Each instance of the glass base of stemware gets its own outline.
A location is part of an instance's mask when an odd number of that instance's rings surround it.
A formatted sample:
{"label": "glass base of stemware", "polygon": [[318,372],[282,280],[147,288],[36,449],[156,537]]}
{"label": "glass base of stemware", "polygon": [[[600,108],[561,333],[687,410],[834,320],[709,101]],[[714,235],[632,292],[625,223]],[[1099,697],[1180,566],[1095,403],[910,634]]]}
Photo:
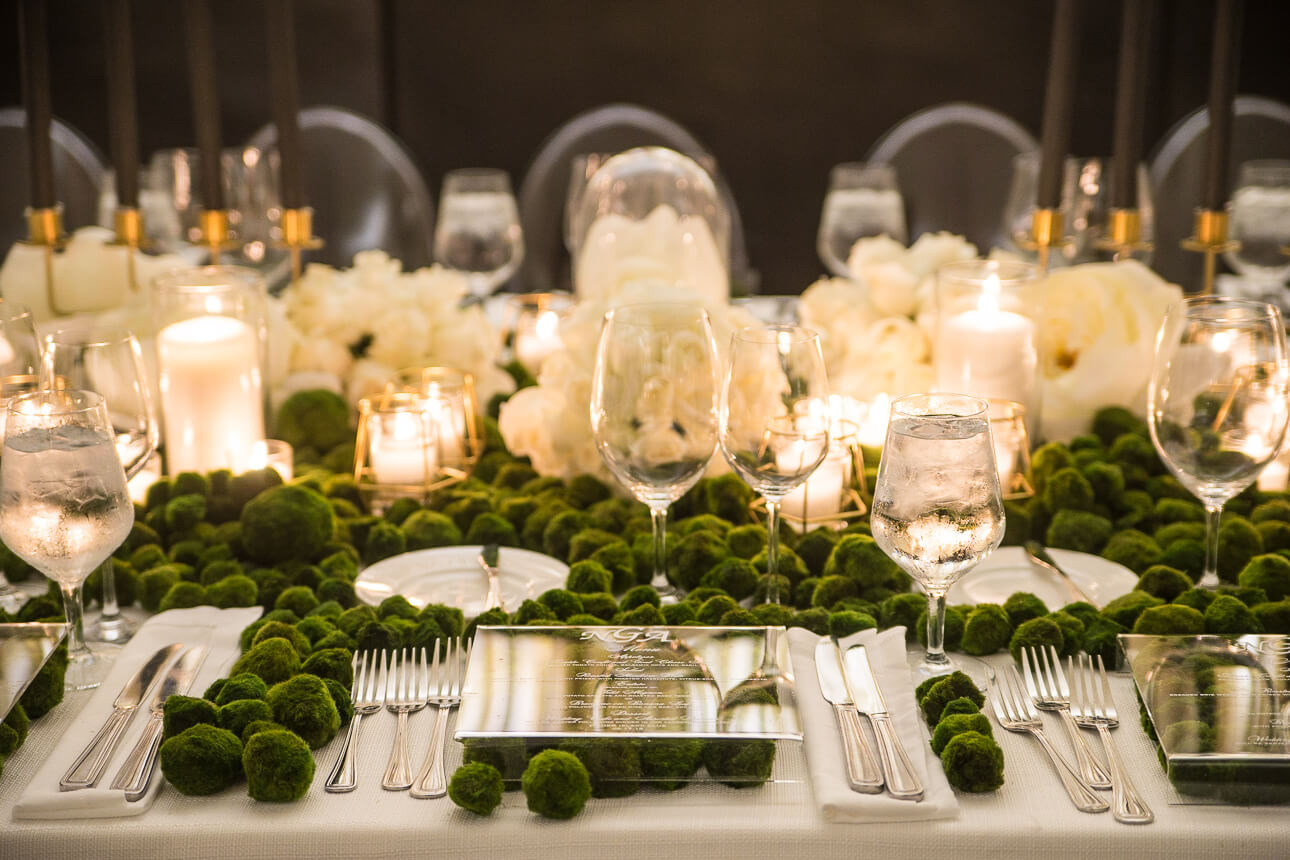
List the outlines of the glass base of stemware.
{"label": "glass base of stemware", "polygon": [[86,626],[84,632],[87,641],[97,643],[123,644],[128,642],[137,631],[137,624],[123,615],[119,614],[110,618],[100,615],[97,619]]}
{"label": "glass base of stemware", "polygon": [[659,596],[662,605],[671,605],[680,603],[683,596],[679,590],[669,582],[658,583],[650,583]]}
{"label": "glass base of stemware", "polygon": [[963,671],[981,691],[985,692],[993,686],[996,675],[995,670],[986,662],[976,658],[962,655],[953,655],[947,663],[927,663],[925,649],[917,648],[907,652],[907,662],[915,687],[931,678],[945,676],[957,671]]}
{"label": "glass base of stemware", "polygon": [[65,690],[70,691],[85,690],[97,688],[105,678],[122,649],[116,645],[95,643],[88,654],[80,655],[69,660],[65,676]]}

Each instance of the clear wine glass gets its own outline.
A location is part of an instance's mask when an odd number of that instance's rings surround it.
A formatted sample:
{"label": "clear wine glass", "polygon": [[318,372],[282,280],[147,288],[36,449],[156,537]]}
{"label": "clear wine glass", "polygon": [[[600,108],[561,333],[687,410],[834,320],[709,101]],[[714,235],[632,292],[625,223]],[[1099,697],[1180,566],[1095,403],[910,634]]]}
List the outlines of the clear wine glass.
{"label": "clear wine glass", "polygon": [[450,171],[445,177],[440,199],[440,207],[434,240],[434,259],[445,267],[463,272],[467,277],[471,294],[476,300],[485,297],[510,278],[518,268],[524,256],[524,245],[516,201],[512,192],[508,175],[504,171],[493,169],[461,169]]}
{"label": "clear wine glass", "polygon": [[1005,517],[990,427],[987,401],[954,393],[912,394],[894,401],[871,507],[871,531],[880,548],[921,586],[928,599],[926,653],[912,670],[920,681],[963,669],[980,684],[989,682],[993,674],[985,664],[965,657],[952,662],[943,651],[946,595],[953,584],[987,558],[1003,538]]}
{"label": "clear wine glass", "polygon": [[[157,449],[159,434],[140,345],[132,333],[122,328],[89,326],[78,329],[60,329],[46,336],[42,375],[42,386],[55,390],[74,389],[96,392],[105,399],[118,453],[127,478],[134,478]],[[117,643],[129,641],[137,626],[120,612],[115,589],[113,564],[110,558],[101,565],[102,593],[102,612],[97,620],[85,629],[89,640]]]}
{"label": "clear wine glass", "polygon": [[659,303],[622,306],[606,313],[597,353],[590,410],[593,433],[600,456],[619,483],[651,510],[654,545],[653,587],[664,597],[675,597],[676,590],[666,576],[665,532],[668,507],[698,481],[715,451],[717,428],[717,354],[708,313],[697,305]]}
{"label": "clear wine glass", "polygon": [[1231,238],[1239,243],[1238,249],[1225,253],[1225,259],[1240,274],[1251,281],[1257,295],[1273,297],[1279,293],[1290,273],[1290,258],[1283,249],[1290,245],[1290,160],[1257,160],[1243,163],[1239,169],[1237,186],[1230,204]]}
{"label": "clear wine glass", "polygon": [[104,398],[95,393],[76,390],[43,390],[16,397],[8,403],[6,434],[0,464],[0,536],[12,551],[59,585],[64,601],[68,630],[69,664],[66,677],[67,689],[87,689],[99,685],[110,664],[104,645],[92,653],[84,641],[82,621],[84,580],[127,538],[135,517]]}
{"label": "clear wine glass", "polygon": [[829,445],[830,409],[828,385],[818,333],[799,326],[774,325],[742,328],[732,335],[719,406],[719,440],[724,455],[735,472],[764,498],[768,516],[767,572],[770,576],[767,602],[780,602],[774,576],[778,568],[780,507],[785,496],[803,483],[825,458]]}
{"label": "clear wine glass", "polygon": [[1176,478],[1203,503],[1206,511],[1206,560],[1200,586],[1218,586],[1217,554],[1219,526],[1223,504],[1252,483],[1280,449],[1287,426],[1288,365],[1285,330],[1279,310],[1271,304],[1234,298],[1194,297],[1171,306],[1159,331],[1148,397],[1148,420],[1151,436],[1159,456]]}
{"label": "clear wine glass", "polygon": [[850,277],[848,258],[856,241],[865,237],[885,235],[904,243],[907,239],[904,203],[898,188],[894,166],[853,162],[836,165],[831,171],[817,236],[817,249],[821,260],[833,274],[842,277]]}
{"label": "clear wine glass", "polygon": [[[0,299],[0,440],[4,430],[3,416],[4,406],[11,398],[38,388],[41,360],[40,345],[35,332],[32,314],[24,305]],[[14,613],[26,599],[26,595],[7,580],[0,568],[0,608]]]}

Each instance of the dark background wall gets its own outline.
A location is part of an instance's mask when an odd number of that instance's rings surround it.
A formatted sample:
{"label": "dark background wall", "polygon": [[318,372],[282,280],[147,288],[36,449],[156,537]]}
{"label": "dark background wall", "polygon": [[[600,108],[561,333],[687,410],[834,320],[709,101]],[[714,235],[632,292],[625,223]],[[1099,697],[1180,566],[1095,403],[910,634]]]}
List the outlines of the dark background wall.
{"label": "dark background wall", "polygon": [[[460,166],[498,166],[510,171],[517,185],[539,144],[555,127],[582,110],[611,101],[632,101],[667,113],[705,141],[733,185],[744,218],[751,257],[767,292],[798,292],[823,269],[815,256],[814,237],[830,165],[860,158],[888,127],[919,108],[950,100],[971,100],[1008,113],[1038,135],[1052,4],[1038,0],[658,0],[582,0],[296,0],[302,102],[341,105],[379,119],[407,142],[435,194],[443,171]],[[174,0],[135,0],[133,12],[144,152],[192,140],[180,6]],[[1149,149],[1177,119],[1205,101],[1212,0],[1163,0],[1151,77],[1145,135]],[[102,37],[97,5],[86,0],[50,0],[55,112],[106,149]],[[221,0],[214,5],[225,140],[241,141],[268,120],[263,11],[258,0]],[[1109,152],[1120,4],[1114,0],[1087,0],[1072,151],[1086,156]],[[1249,0],[1245,18],[1240,90],[1290,101],[1290,67],[1284,43],[1290,30],[1290,5],[1279,0]],[[0,78],[0,105],[20,103],[16,2],[0,0]]]}

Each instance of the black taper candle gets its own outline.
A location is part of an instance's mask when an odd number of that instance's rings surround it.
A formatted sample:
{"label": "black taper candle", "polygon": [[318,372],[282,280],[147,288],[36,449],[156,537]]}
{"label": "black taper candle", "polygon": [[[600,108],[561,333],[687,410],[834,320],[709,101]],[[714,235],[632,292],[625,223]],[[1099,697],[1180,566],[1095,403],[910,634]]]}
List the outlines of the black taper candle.
{"label": "black taper candle", "polygon": [[1041,135],[1041,155],[1037,201],[1039,208],[1056,209],[1060,207],[1063,166],[1069,144],[1075,83],[1075,69],[1079,36],[1079,0],[1056,0]]}
{"label": "black taper candle", "polygon": [[19,7],[21,43],[21,73],[24,105],[26,113],[26,139],[28,144],[30,205],[34,209],[46,209],[55,206],[52,147],[50,137],[52,118],[52,105],[49,58],[46,0],[22,0]]}
{"label": "black taper candle", "polygon": [[1136,209],[1138,200],[1137,169],[1141,154],[1145,105],[1145,84],[1154,0],[1124,0],[1113,136],[1113,169],[1111,179],[1111,207],[1117,209]]}
{"label": "black taper candle", "polygon": [[183,7],[189,58],[190,87],[195,131],[201,164],[201,187],[203,208],[212,211],[225,209],[220,157],[222,147],[211,12],[207,0],[185,0]]}
{"label": "black taper candle", "polygon": [[1203,203],[1203,208],[1215,211],[1222,211],[1227,204],[1232,115],[1239,69],[1240,41],[1243,0],[1217,0],[1213,31],[1213,41],[1208,104],[1209,125]]}
{"label": "black taper candle", "polygon": [[273,114],[276,126],[282,205],[288,209],[297,209],[306,205],[303,183],[299,121],[299,93],[297,72],[294,18],[291,0],[269,0],[265,3],[269,78]]}
{"label": "black taper candle", "polygon": [[106,42],[106,62],[110,140],[110,147],[116,182],[118,208],[138,208],[139,156],[135,79],[130,12],[130,0],[109,0],[104,5],[104,30]]}

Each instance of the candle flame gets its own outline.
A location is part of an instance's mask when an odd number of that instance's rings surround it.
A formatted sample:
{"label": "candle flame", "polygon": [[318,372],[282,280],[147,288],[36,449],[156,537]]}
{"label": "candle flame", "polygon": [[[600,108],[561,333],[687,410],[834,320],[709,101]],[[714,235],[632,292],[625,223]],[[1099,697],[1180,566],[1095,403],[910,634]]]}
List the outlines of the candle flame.
{"label": "candle flame", "polygon": [[1001,285],[998,276],[992,273],[983,282],[983,291],[977,308],[984,313],[997,313],[999,309],[999,298],[1001,291]]}

